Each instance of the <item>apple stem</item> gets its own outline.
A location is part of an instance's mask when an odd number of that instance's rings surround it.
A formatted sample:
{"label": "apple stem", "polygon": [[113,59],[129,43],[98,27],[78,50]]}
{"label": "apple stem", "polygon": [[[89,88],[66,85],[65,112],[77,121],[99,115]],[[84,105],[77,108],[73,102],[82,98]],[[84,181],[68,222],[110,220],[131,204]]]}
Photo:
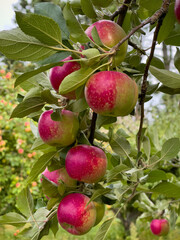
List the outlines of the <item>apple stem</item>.
{"label": "apple stem", "polygon": [[94,137],[96,125],[97,115],[97,113],[93,112],[93,114],[91,124],[90,130],[89,143],[90,141],[91,145],[95,145],[93,144],[94,140]]}

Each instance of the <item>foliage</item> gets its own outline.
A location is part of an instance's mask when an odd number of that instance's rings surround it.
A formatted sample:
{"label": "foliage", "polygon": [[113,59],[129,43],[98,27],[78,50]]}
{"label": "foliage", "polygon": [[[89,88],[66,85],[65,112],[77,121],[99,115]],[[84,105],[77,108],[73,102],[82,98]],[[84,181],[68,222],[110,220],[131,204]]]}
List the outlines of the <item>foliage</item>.
{"label": "foliage", "polygon": [[[53,108],[56,121],[59,114],[58,109],[66,108],[79,114],[80,130],[75,144],[93,144],[102,148],[106,153],[108,160],[108,170],[103,180],[96,184],[84,184],[82,189],[78,187],[75,191],[84,193],[93,199],[99,197],[106,205],[113,205],[114,215],[101,224],[95,238],[101,240],[105,239],[117,216],[123,225],[127,239],[129,234],[138,238],[152,238],[152,234],[146,231],[149,226],[149,222],[154,218],[168,218],[172,231],[178,223],[180,188],[179,157],[180,141],[178,132],[172,136],[163,137],[158,143],[156,126],[162,123],[155,120],[153,127],[143,127],[144,115],[144,104],[154,97],[155,92],[162,92],[170,95],[179,94],[180,84],[180,76],[176,73],[163,68],[163,62],[157,58],[153,60],[155,45],[164,41],[168,45],[179,46],[179,38],[180,28],[174,16],[174,1],[149,0],[129,1],[128,10],[126,0],[123,5],[115,1],[107,1],[109,5],[121,7],[116,12],[104,5],[104,1],[85,1],[81,0],[75,10],[74,0],[69,2],[62,8],[51,3],[43,3],[35,5],[35,13],[28,13],[16,12],[16,18],[19,28],[8,31],[0,32],[0,51],[10,59],[37,62],[37,70],[32,70],[21,75],[15,80],[15,87],[20,87],[24,90],[18,95],[19,103],[12,112],[11,117],[21,118],[27,117],[32,119],[32,130],[36,138],[33,144],[33,150],[42,150],[42,155],[34,163],[21,192],[17,198],[17,212],[11,212],[0,217],[0,223],[13,225],[19,227],[22,235],[29,239],[41,239],[44,235],[48,235],[50,229],[55,236],[59,228],[56,216],[57,207],[62,197],[73,190],[65,188],[63,192],[57,187],[57,196],[48,200],[47,206],[35,203],[28,188],[29,184],[37,179],[47,165],[52,170],[64,166],[65,156],[71,145],[66,148],[50,146],[43,143],[39,137],[37,129],[37,124],[40,114],[47,109]],[[111,124],[117,121],[116,117],[98,115],[96,119],[87,105],[82,94],[86,82],[93,73],[104,70],[110,70],[123,71],[135,80],[139,86],[140,123],[138,133],[132,129],[133,133],[131,139],[125,130],[118,127],[114,130]],[[128,35],[124,39],[111,49],[105,49],[95,28],[93,33],[95,42],[88,38],[84,31],[84,26],[78,19],[80,13],[91,22],[101,19],[117,20],[123,27]],[[60,87],[60,92],[56,93],[51,87],[46,71],[55,66],[63,65],[62,60],[70,54],[81,64],[81,69],[67,76]],[[119,46],[129,38],[129,45],[134,48],[129,48],[126,59],[120,66],[113,66],[112,59]],[[141,48],[141,36],[154,29],[154,40],[150,49],[150,53]],[[76,100],[66,100],[59,94],[65,94],[76,90]],[[148,77],[149,70],[159,83],[153,85]],[[151,24],[150,29],[141,28],[147,24]],[[179,65],[177,53],[175,66]],[[132,111],[131,118],[135,115],[135,111]],[[120,120],[126,125],[125,118]],[[121,11],[125,13],[122,19]]]}
{"label": "foliage", "polygon": [[[21,192],[28,174],[30,173],[32,162],[39,158],[39,153],[30,149],[33,143],[33,137],[30,126],[30,123],[28,119],[23,119],[23,121],[19,119],[8,119],[13,109],[18,103],[16,99],[17,94],[19,90],[23,93],[23,89],[18,89],[18,91],[14,91],[13,86],[14,79],[13,76],[13,72],[8,72],[4,69],[0,69],[0,93],[1,97],[0,104],[0,109],[1,113],[0,118],[0,164],[1,168],[0,173],[0,207],[1,211],[0,214],[4,213],[15,208],[16,198],[17,194]],[[39,182],[33,181],[30,188],[35,199],[39,198],[41,194],[40,193],[41,185],[37,183]]]}

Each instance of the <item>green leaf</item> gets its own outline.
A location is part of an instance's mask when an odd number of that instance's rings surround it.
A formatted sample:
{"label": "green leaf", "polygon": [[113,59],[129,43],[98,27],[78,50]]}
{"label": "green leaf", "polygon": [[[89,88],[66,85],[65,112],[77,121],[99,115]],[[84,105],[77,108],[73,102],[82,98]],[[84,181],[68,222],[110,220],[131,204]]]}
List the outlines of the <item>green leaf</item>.
{"label": "green leaf", "polygon": [[56,233],[58,232],[59,227],[59,223],[57,219],[57,215],[55,215],[50,221],[50,228],[52,231],[55,237],[56,237]]}
{"label": "green leaf", "polygon": [[85,33],[79,22],[77,20],[71,8],[69,3],[67,3],[63,10],[63,14],[66,21],[67,26],[70,32],[71,37],[76,41],[80,42],[81,43],[85,43],[89,41],[89,39]]}
{"label": "green leaf", "polygon": [[146,155],[149,160],[151,149],[151,147],[149,138],[146,136],[144,136],[143,141],[143,148]]}
{"label": "green leaf", "polygon": [[99,140],[100,141],[108,142],[109,141],[109,137],[107,136],[108,135],[98,130],[95,130],[95,134],[94,135],[95,139]]}
{"label": "green leaf", "polygon": [[115,167],[111,170],[108,172],[107,177],[107,182],[111,182],[111,180],[112,180],[119,174],[123,171],[129,169],[129,167],[123,164],[122,164],[120,165],[119,165]]}
{"label": "green leaf", "polygon": [[[16,79],[15,83],[15,87],[16,87],[21,84],[25,81],[29,79],[30,79],[30,81],[31,82],[35,80],[36,79],[40,79],[38,78],[42,79],[43,77],[43,86],[46,87],[50,86],[49,87],[49,88],[51,87],[50,82],[47,76],[43,73],[41,72],[43,72],[53,67],[64,64],[62,63],[52,63],[54,64],[49,64],[36,69],[25,73],[21,75]],[[35,78],[33,78],[31,77],[37,76],[35,75],[39,75]],[[44,86],[44,81],[46,81],[46,85]],[[40,74],[38,73],[42,73],[43,74]],[[31,79],[29,78],[32,78],[33,79]]]}
{"label": "green leaf", "polygon": [[90,199],[88,203],[88,204],[92,201],[93,201],[102,195],[103,195],[108,193],[112,190],[108,188],[104,189],[98,189],[93,192],[93,194]]}
{"label": "green leaf", "polygon": [[32,240],[34,240],[38,239],[38,237],[41,231],[45,228],[47,221],[47,217],[49,213],[49,212],[46,208],[42,207],[44,208],[40,208],[35,212],[36,213],[27,220],[32,223],[32,228],[28,230],[27,230],[26,234],[25,231],[23,235],[28,238]]}
{"label": "green leaf", "polygon": [[158,91],[171,95],[180,94],[180,88],[175,88],[177,89],[167,87],[163,85],[159,87],[158,90]]}
{"label": "green leaf", "polygon": [[24,14],[20,12],[16,12],[16,19],[19,26],[24,33],[37,39],[41,42],[48,45],[57,45],[61,43],[62,42],[61,35],[61,31],[58,24],[52,19],[48,17],[42,16],[37,14],[27,13],[29,14]]}
{"label": "green leaf", "polygon": [[96,6],[100,7],[104,7],[104,8],[109,6],[113,1],[114,0],[92,0],[92,3]]}
{"label": "green leaf", "polygon": [[157,39],[159,44],[167,38],[174,27],[174,25],[176,21],[175,15],[174,12],[174,4],[171,4],[169,7],[169,9],[163,21],[163,23],[158,34],[158,39]]}
{"label": "green leaf", "polygon": [[54,21],[58,23],[59,27],[61,30],[62,34],[62,38],[63,40],[67,39],[68,41],[69,37],[69,33],[68,29],[66,25],[66,22],[63,16],[61,8],[57,5],[54,4],[50,2],[42,2],[35,4],[35,13],[41,15],[52,18]]}
{"label": "green leaf", "polygon": [[163,144],[161,152],[161,159],[165,161],[171,160],[174,157],[176,157],[180,150],[180,142],[179,138],[172,138],[168,140]]}
{"label": "green leaf", "polygon": [[15,60],[30,61],[38,61],[46,58],[52,55],[58,51],[54,50],[51,46],[45,45],[40,42],[35,38],[27,35],[22,32],[19,28],[18,28],[7,31],[1,31],[0,34],[0,50],[7,58]]}
{"label": "green leaf", "polygon": [[45,150],[50,151],[55,151],[56,149],[56,147],[51,146],[44,143],[40,137],[38,137],[34,142],[31,148],[31,150],[43,150],[41,151]]}
{"label": "green leaf", "polygon": [[159,69],[153,66],[150,66],[150,72],[162,83],[166,86],[170,88],[180,88],[180,75],[176,73],[163,69]]}
{"label": "green leaf", "polygon": [[82,10],[84,13],[84,14],[90,18],[92,18],[92,19],[97,17],[97,15],[95,11],[94,7],[91,0],[81,0],[81,6]]}
{"label": "green leaf", "polygon": [[57,184],[53,183],[55,182],[49,181],[43,174],[42,176],[42,189],[44,194],[51,198],[55,198],[59,197],[58,187]]}
{"label": "green leaf", "polygon": [[45,103],[41,98],[37,97],[32,97],[34,98],[29,98],[20,103],[20,104],[16,106],[11,115],[10,118],[14,118],[14,117],[18,118],[22,118],[30,114],[38,111],[42,109]]}
{"label": "green leaf", "polygon": [[86,56],[88,59],[93,58],[91,57],[99,56],[100,55],[100,51],[99,53],[98,49],[94,48],[90,48],[82,51],[82,55]]}
{"label": "green leaf", "polygon": [[17,203],[16,201],[17,207],[22,214],[27,217],[31,217],[29,216],[33,215],[34,207],[34,203],[31,193],[30,194],[29,188],[25,188],[18,194],[17,199]]}
{"label": "green leaf", "polygon": [[113,151],[117,154],[121,156],[130,158],[129,155],[131,151],[131,148],[129,142],[123,137],[119,137],[118,135],[114,135],[110,141],[110,145]]}
{"label": "green leaf", "polygon": [[66,77],[64,79],[61,84],[59,89],[59,93],[63,95],[76,89],[86,83],[87,79],[93,74],[94,70],[92,68],[88,67],[84,67],[70,74]]}
{"label": "green leaf", "polygon": [[176,46],[180,46],[180,30],[179,25],[177,28],[176,26],[176,30],[175,28],[169,35],[168,38],[165,39],[165,44],[168,45]]}
{"label": "green leaf", "polygon": [[179,48],[176,48],[176,53],[174,59],[174,64],[175,66],[178,70],[180,73],[180,52]]}
{"label": "green leaf", "polygon": [[103,47],[105,47],[100,38],[97,30],[96,26],[94,26],[91,32],[92,37],[94,42],[100,46]]}
{"label": "green leaf", "polygon": [[161,170],[152,170],[152,171],[148,173],[148,176],[146,181],[149,182],[153,183],[159,181],[163,180],[167,180],[167,177],[165,172]]}
{"label": "green leaf", "polygon": [[8,213],[4,215],[0,216],[0,225],[12,225],[17,227],[21,227],[26,224],[27,220],[21,215],[17,213],[13,212],[9,212],[11,213]]}
{"label": "green leaf", "polygon": [[172,183],[168,182],[163,182],[159,184],[152,189],[150,190],[153,192],[157,193],[162,194],[169,198],[180,198],[180,187]]}
{"label": "green leaf", "polygon": [[43,65],[55,63],[59,62],[67,57],[71,54],[70,52],[66,52],[62,51],[64,52],[57,52],[49,57],[45,59],[38,62],[39,66],[43,66],[44,67]]}
{"label": "green leaf", "polygon": [[95,237],[95,240],[105,240],[108,232],[109,231],[114,219],[114,218],[115,217],[111,218],[105,221],[100,227]]}
{"label": "green leaf", "polygon": [[43,172],[48,164],[53,158],[56,154],[58,152],[52,151],[54,152],[49,152],[44,154],[36,161],[32,167],[30,174],[27,179],[26,182],[26,184],[29,184],[30,183],[37,178],[39,174]]}
{"label": "green leaf", "polygon": [[141,6],[148,10],[152,12],[154,12],[160,8],[162,3],[162,1],[160,0],[150,0],[152,1],[146,0],[140,0],[140,6]]}
{"label": "green leaf", "polygon": [[164,69],[165,68],[164,64],[159,58],[155,57],[154,56],[151,62],[151,66],[153,66],[157,68]]}
{"label": "green leaf", "polygon": [[104,125],[108,125],[116,122],[117,120],[117,118],[116,117],[112,117],[99,115],[97,117],[96,125],[98,129],[102,127]]}
{"label": "green leaf", "polygon": [[88,105],[85,99],[86,98],[80,98],[80,99],[74,102],[69,106],[72,111],[74,112],[78,112],[79,113],[87,109],[88,107]]}
{"label": "green leaf", "polygon": [[42,100],[43,100],[49,104],[57,104],[58,106],[58,98],[57,98],[51,93],[50,89],[46,89],[41,92],[41,96]]}

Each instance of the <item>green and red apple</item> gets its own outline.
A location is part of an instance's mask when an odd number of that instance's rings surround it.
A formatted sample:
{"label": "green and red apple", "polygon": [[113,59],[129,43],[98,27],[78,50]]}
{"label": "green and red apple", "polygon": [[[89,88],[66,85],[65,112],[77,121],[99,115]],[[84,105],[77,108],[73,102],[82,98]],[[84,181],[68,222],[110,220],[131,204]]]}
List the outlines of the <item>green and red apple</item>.
{"label": "green and red apple", "polygon": [[52,120],[51,115],[53,112],[53,110],[48,110],[42,113],[39,119],[38,124],[38,128],[39,134],[42,140],[47,144],[57,146],[67,146],[72,144],[76,139],[77,134],[79,129],[79,123],[78,118],[76,114],[70,111],[63,109],[61,112],[61,120],[57,121]]}

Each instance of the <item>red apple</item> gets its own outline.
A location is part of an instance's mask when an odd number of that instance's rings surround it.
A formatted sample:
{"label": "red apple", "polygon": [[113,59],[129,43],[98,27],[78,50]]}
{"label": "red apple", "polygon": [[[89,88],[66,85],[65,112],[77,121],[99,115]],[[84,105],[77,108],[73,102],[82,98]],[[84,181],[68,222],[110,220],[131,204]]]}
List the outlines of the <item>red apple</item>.
{"label": "red apple", "polygon": [[72,179],[68,174],[65,168],[63,168],[56,170],[50,172],[47,167],[44,172],[41,174],[43,175],[50,181],[54,182],[55,184],[59,185],[61,180],[69,187],[72,187],[76,185],[76,180]]}
{"label": "red apple", "polygon": [[78,132],[79,126],[79,122],[76,114],[70,111],[66,110],[62,110],[61,113],[61,120],[59,121],[55,121],[51,119],[51,115],[53,112],[53,110],[50,110],[43,112],[39,119],[38,126],[39,134],[42,140],[47,144],[57,146],[67,146],[71,144],[75,141]]}
{"label": "red apple", "polygon": [[93,203],[93,202],[88,203],[90,199],[86,196],[82,194],[78,193],[72,193],[63,198],[59,205],[57,212],[57,217],[60,224],[65,230],[74,235],[81,235],[86,233],[94,226],[96,219],[96,209]]}
{"label": "red apple", "polygon": [[[112,21],[108,20],[101,20],[94,23],[86,29],[85,33],[86,33],[91,40],[93,40],[92,34],[91,33],[93,28],[96,27],[98,34],[103,44],[108,47],[111,48],[121,41],[126,35],[126,34],[122,28],[116,23]],[[126,40],[119,48],[113,60],[113,64],[114,66],[118,66],[124,59],[126,55],[128,44]]]}
{"label": "red apple", "polygon": [[150,225],[151,230],[154,235],[163,236],[167,235],[169,231],[169,224],[167,220],[165,219],[156,219],[152,220],[152,221]]}
{"label": "red apple", "polygon": [[175,3],[175,9],[174,7],[175,13],[176,18],[180,24],[180,0],[176,0]]}
{"label": "red apple", "polygon": [[92,109],[96,113],[109,116],[123,116],[127,115],[132,112],[136,104],[138,97],[138,88],[136,83],[129,76],[125,74],[120,72],[110,71],[104,71],[93,74],[89,79],[86,84],[85,89],[85,97],[88,104]]}
{"label": "red apple", "polygon": [[[68,75],[75,71],[79,70],[81,67],[81,65],[77,62],[66,62],[68,63],[64,63],[63,66],[57,66],[51,69],[50,72],[50,76],[49,74],[51,84],[54,89],[58,92],[59,91],[59,87],[64,78]],[[67,99],[76,99],[75,91],[68,93],[62,96],[69,98]],[[61,61],[66,61],[74,59],[70,56]]]}
{"label": "red apple", "polygon": [[95,183],[101,180],[104,175],[105,175],[107,166],[107,159],[105,153],[100,148],[92,146],[86,145],[77,145],[69,150],[66,156],[65,163],[66,170],[70,177],[79,181],[82,181],[86,183]]}

